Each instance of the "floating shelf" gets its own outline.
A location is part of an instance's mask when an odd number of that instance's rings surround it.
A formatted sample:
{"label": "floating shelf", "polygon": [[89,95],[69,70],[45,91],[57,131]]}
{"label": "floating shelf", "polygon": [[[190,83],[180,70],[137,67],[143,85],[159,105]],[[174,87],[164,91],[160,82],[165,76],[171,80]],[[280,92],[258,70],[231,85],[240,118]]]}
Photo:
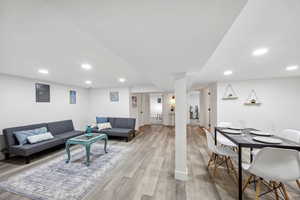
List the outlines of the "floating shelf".
{"label": "floating shelf", "polygon": [[256,93],[255,90],[251,90],[251,91],[245,103],[243,104],[246,105],[254,105],[258,106],[262,104],[261,103],[258,98]]}
{"label": "floating shelf", "polygon": [[255,105],[258,106],[262,104],[258,102],[259,103],[251,103],[247,102],[243,104],[246,105]]}
{"label": "floating shelf", "polygon": [[238,97],[234,96],[230,97],[223,97],[222,100],[233,100],[238,99]]}
{"label": "floating shelf", "polygon": [[226,87],[223,98],[221,99],[224,100],[234,100],[238,99],[237,95],[236,94],[231,85],[232,84],[228,84]]}

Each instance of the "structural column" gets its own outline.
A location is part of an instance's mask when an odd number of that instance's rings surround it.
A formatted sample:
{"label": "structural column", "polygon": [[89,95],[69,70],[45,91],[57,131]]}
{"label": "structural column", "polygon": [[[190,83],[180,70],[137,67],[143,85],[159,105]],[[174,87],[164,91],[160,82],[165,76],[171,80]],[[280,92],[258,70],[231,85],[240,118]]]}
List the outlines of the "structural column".
{"label": "structural column", "polygon": [[187,86],[185,74],[181,76],[177,77],[175,81],[175,97],[176,101],[175,116],[175,179],[186,181],[188,176],[187,165],[187,111]]}

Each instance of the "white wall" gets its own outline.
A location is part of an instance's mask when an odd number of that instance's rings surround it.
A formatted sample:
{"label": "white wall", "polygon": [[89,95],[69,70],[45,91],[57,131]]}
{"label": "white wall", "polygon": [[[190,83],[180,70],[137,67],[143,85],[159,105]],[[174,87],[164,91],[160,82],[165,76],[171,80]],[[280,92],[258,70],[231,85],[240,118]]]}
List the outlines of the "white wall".
{"label": "white wall", "polygon": [[[87,122],[87,114],[86,109],[88,105],[88,89],[80,88],[49,83],[50,87],[50,103],[36,103],[35,94],[35,82],[46,83],[44,82],[0,74],[0,128],[1,132],[0,137],[0,149],[4,148],[4,143],[2,133],[3,128],[33,124],[38,123],[55,121],[68,119],[72,119],[76,129],[83,129]],[[69,90],[77,90],[77,104],[69,104]]]}
{"label": "white wall", "polygon": [[204,88],[200,90],[200,107],[199,111],[200,125],[205,127],[208,128],[208,114],[207,110],[209,107],[209,101],[207,93],[208,93],[208,89]]}
{"label": "white wall", "polygon": [[[109,89],[90,89],[89,92],[89,103],[88,114],[89,118],[88,118],[90,122],[95,122],[95,117],[97,116],[102,117],[100,116],[107,117],[129,117],[130,115],[130,92],[129,88],[113,88]],[[110,102],[110,91],[119,92],[119,102]]]}
{"label": "white wall", "polygon": [[[218,86],[218,108],[218,121],[224,121],[233,122],[234,125],[240,125],[242,124],[247,127],[251,127],[263,130],[278,131],[287,128],[291,128],[300,130],[299,116],[300,110],[300,78],[284,78],[280,79],[258,80],[231,82],[231,84],[236,93],[239,98],[236,100],[223,100],[221,99],[225,90],[225,88],[228,83],[219,83]],[[253,88],[256,92],[262,104],[259,106],[249,106],[243,105]]]}
{"label": "white wall", "polygon": [[218,121],[218,111],[219,107],[218,102],[219,96],[220,96],[218,92],[218,87],[217,83],[213,83],[209,85],[209,94],[210,92],[209,99],[209,107],[210,109],[209,116],[211,127],[212,128],[213,128],[217,125]]}
{"label": "white wall", "polygon": [[174,126],[175,122],[175,111],[172,112],[171,110],[171,106],[170,102],[173,96],[175,96],[175,94],[173,93],[164,93],[163,96],[163,124],[169,126]]}

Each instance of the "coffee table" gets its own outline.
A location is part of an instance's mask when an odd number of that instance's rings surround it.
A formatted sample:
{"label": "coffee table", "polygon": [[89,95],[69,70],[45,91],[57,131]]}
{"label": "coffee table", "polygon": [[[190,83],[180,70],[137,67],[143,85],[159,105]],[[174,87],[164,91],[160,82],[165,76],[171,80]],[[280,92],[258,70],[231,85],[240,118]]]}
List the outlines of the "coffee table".
{"label": "coffee table", "polygon": [[108,138],[106,134],[96,133],[91,133],[90,136],[86,134],[85,135],[81,135],[73,138],[68,139],[66,142],[66,150],[68,157],[68,158],[65,163],[69,163],[71,158],[70,149],[70,145],[73,144],[79,144],[85,146],[86,152],[86,165],[89,166],[90,164],[90,149],[92,144],[102,140],[104,140],[105,144],[104,145],[104,150],[106,154],[107,152],[106,147]]}

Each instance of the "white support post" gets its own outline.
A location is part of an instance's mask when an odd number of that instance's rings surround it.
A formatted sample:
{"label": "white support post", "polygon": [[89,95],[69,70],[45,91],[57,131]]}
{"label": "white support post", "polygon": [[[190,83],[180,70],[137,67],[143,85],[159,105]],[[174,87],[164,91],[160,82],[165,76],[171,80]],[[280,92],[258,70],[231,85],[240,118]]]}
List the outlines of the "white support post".
{"label": "white support post", "polygon": [[184,74],[183,76],[179,77],[175,80],[175,97],[176,101],[175,114],[175,179],[179,180],[186,181],[188,177],[187,164],[187,109],[187,87],[186,78]]}

